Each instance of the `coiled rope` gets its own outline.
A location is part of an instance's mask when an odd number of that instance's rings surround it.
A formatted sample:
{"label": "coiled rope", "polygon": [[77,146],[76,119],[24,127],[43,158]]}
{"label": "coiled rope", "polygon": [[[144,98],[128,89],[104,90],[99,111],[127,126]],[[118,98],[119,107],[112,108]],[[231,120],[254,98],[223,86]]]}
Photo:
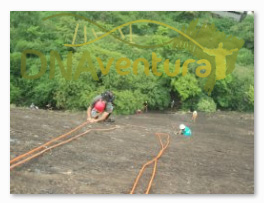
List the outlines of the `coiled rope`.
{"label": "coiled rope", "polygon": [[[47,151],[64,144],[71,142],[71,141],[80,137],[92,131],[108,131],[113,130],[119,128],[119,126],[111,127],[113,128],[103,129],[90,129],[84,132],[62,141],[62,139],[69,135],[75,131],[86,125],[89,122],[85,122],[83,123],[67,133],[64,134],[58,137],[53,139],[42,145],[34,149],[15,158],[10,161],[10,170],[14,169],[14,168],[23,164],[34,158],[38,157],[39,156]],[[56,141],[60,141],[59,143],[50,145]]]}
{"label": "coiled rope", "polygon": [[[61,139],[65,138],[72,133],[83,127],[89,123],[88,120],[80,125],[66,133],[52,139],[44,144],[29,151],[15,158],[10,161],[10,170],[11,170],[31,160],[32,159],[37,157],[49,150],[62,145],[70,142],[92,131],[108,131],[120,128],[119,126],[111,127],[113,128],[103,129],[89,129],[84,132],[74,136],[65,140]],[[156,133],[154,134],[158,137],[161,148],[159,152],[156,157],[149,161],[144,164],[141,169],[136,179],[130,192],[130,194],[134,194],[136,188],[138,184],[138,182],[144,171],[146,167],[154,163],[152,174],[146,190],[145,194],[149,194],[150,188],[151,190],[152,183],[156,174],[157,168],[157,163],[159,158],[161,157],[165,150],[168,146],[170,141],[170,137],[169,134],[165,133]],[[145,128],[147,127],[135,125],[126,124],[129,126],[131,126]],[[162,136],[166,136],[166,143],[163,143],[162,138]],[[57,141],[61,141],[58,143],[53,143]]]}
{"label": "coiled rope", "polygon": [[11,160],[10,163],[11,164],[21,159],[26,156],[31,154],[39,150],[44,148],[50,144],[67,136],[79,129],[89,123],[88,122],[87,120],[86,122],[85,122],[73,129],[68,132],[57,137],[53,139],[52,139],[44,144],[29,151]]}

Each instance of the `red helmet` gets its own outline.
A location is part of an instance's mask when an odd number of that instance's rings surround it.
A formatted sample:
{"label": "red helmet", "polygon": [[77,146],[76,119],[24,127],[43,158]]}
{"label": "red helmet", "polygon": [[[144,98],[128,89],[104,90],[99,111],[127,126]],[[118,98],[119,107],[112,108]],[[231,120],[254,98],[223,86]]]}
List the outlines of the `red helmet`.
{"label": "red helmet", "polygon": [[94,106],[95,109],[99,112],[103,112],[105,108],[106,105],[104,101],[100,100],[96,102]]}

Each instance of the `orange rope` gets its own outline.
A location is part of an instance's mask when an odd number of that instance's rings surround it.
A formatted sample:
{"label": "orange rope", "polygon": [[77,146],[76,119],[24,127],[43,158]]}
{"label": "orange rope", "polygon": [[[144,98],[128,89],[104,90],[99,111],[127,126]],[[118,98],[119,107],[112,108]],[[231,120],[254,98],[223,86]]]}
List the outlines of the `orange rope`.
{"label": "orange rope", "polygon": [[[115,127],[107,129],[90,129],[84,132],[66,140],[51,146],[25,159],[14,164],[10,166],[10,170],[11,170],[16,167],[21,165],[26,162],[38,156],[39,156],[45,152],[49,150],[59,146],[67,143],[73,140],[90,132],[91,131],[104,131],[113,130],[118,128],[118,126],[115,126]],[[51,141],[47,142],[50,143],[50,142]],[[26,154],[28,154],[27,152]]]}
{"label": "orange rope", "polygon": [[[131,191],[130,194],[133,194],[135,190],[139,180],[143,173],[146,167],[154,162],[154,166],[151,178],[150,180],[145,194],[149,194],[150,189],[156,173],[157,168],[157,164],[158,160],[162,155],[167,147],[168,147],[169,143],[169,138],[170,138],[169,134],[163,133],[156,133],[159,139],[161,147],[160,151],[157,156],[143,165],[135,181]],[[165,135],[167,136],[167,140],[165,145],[164,146],[162,140],[161,136],[163,135]]]}
{"label": "orange rope", "polygon": [[58,140],[63,138],[77,130],[82,127],[86,125],[87,123],[88,125],[88,121],[87,121],[83,123],[70,131],[69,132],[59,136],[60,137],[57,137],[53,139],[52,139],[46,143],[29,151],[28,152],[21,155],[11,160],[10,163],[11,164],[21,159],[26,156],[31,154],[41,149]]}
{"label": "orange rope", "polygon": [[[66,140],[60,142],[51,146],[48,146],[52,143],[56,141],[66,137],[68,135],[84,126],[89,122],[87,121],[68,132],[58,137],[53,139],[42,145],[29,151],[29,152],[23,154],[15,158],[10,161],[11,167],[10,165],[10,170],[14,169],[16,167],[21,165],[30,160],[39,156],[47,151],[64,144],[68,143],[73,140],[78,138],[90,132],[91,131],[106,131],[113,130],[119,128],[118,126],[112,127],[114,128],[104,129],[90,129],[84,132],[74,136]],[[154,162],[154,165],[151,177],[146,191],[145,194],[149,194],[150,188],[151,190],[152,183],[156,174],[157,166],[158,159],[161,157],[165,150],[168,146],[170,141],[170,137],[169,134],[165,133],[156,133],[154,134],[158,137],[161,148],[157,156],[143,165],[135,181],[131,191],[130,194],[133,194],[135,190],[139,180],[143,173],[146,167]],[[166,144],[164,145],[161,138],[162,134],[167,136]],[[146,128],[147,127],[135,125],[126,124],[128,125],[138,127]],[[38,150],[42,149],[44,149],[36,154],[32,154]],[[32,155],[22,160],[21,159],[28,155]],[[14,164],[11,164],[15,162],[18,162]]]}
{"label": "orange rope", "polygon": [[155,159],[154,164],[152,175],[148,185],[148,187],[146,191],[146,194],[149,194],[150,189],[156,173],[157,163],[157,159],[156,161]]}

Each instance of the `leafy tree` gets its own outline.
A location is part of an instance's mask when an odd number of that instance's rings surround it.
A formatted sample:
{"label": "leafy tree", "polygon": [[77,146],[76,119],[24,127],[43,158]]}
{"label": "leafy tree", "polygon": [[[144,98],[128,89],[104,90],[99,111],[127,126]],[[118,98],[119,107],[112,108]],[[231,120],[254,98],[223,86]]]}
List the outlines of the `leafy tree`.
{"label": "leafy tree", "polygon": [[215,112],[216,110],[216,105],[213,99],[207,96],[205,97],[201,97],[197,104],[196,110],[197,109],[198,111],[207,112]]}
{"label": "leafy tree", "polygon": [[202,92],[201,88],[198,86],[198,82],[194,75],[188,74],[185,76],[176,78],[171,80],[171,85],[174,91],[176,91],[179,95],[182,102],[189,98],[194,97],[198,95]]}
{"label": "leafy tree", "polygon": [[[105,31],[90,23],[72,16],[61,16],[43,21],[43,19],[51,15],[62,13],[53,11],[37,12],[12,11],[10,15],[10,102],[20,107],[34,103],[44,109],[48,102],[60,109],[77,109],[82,110],[86,109],[93,97],[110,88],[116,95],[115,108],[117,113],[126,114],[131,114],[142,107],[144,101],[148,101],[149,108],[161,110],[168,108],[172,96],[176,103],[180,103],[182,109],[199,109],[205,111],[214,111],[214,101],[218,108],[229,110],[254,111],[254,72],[253,68],[254,62],[254,16],[249,16],[241,22],[236,22],[228,18],[220,18],[215,16],[210,12],[192,12],[188,11],[180,12],[119,12],[98,12],[94,11],[90,12],[76,11],[72,13],[89,18],[108,31],[120,25],[133,20],[148,19],[163,22],[181,30],[186,30],[193,20],[199,18],[197,25],[201,27],[205,22],[214,23],[218,30],[227,34],[239,37],[245,40],[245,46],[239,51],[235,73],[223,80],[217,81],[211,96],[206,96],[202,89],[206,80],[196,78],[195,73],[197,65],[191,64],[188,68],[188,74],[184,76],[180,74],[174,77],[165,76],[164,67],[164,60],[169,59],[169,70],[174,71],[174,62],[180,58],[180,66],[189,58],[195,58],[189,50],[176,48],[171,44],[154,48],[141,48],[124,43],[115,38],[121,36],[118,30],[110,35],[89,45],[73,48],[65,47],[64,44],[71,44],[76,26],[79,23],[75,44],[84,42],[84,27],[86,27],[86,33],[87,41],[95,39],[92,28],[98,37],[105,33]],[[149,45],[163,44],[180,35],[166,27],[150,23],[132,24],[132,44]],[[65,69],[67,65],[67,52],[72,51],[72,78],[85,51],[89,52],[98,80],[94,79],[90,72],[82,72],[77,80],[66,80],[62,75],[57,61],[55,65],[54,78],[50,80],[51,68],[50,51],[58,51]],[[21,52],[26,49],[32,49],[40,51],[45,55],[47,62],[47,71],[38,80],[29,80],[21,77]],[[41,65],[39,58],[35,54],[27,55],[26,72],[32,75],[38,73]],[[118,58],[127,57],[132,64],[126,69],[130,74],[122,76],[116,73],[116,65]],[[158,70],[163,75],[159,77],[154,75],[152,69],[152,51],[162,60],[158,65]],[[144,71],[144,64],[140,62],[138,66],[137,75],[133,71],[133,62],[139,58],[144,58],[149,64],[149,73],[147,77]],[[130,42],[130,30],[129,26],[122,28],[123,39]],[[106,69],[108,62],[114,59],[107,74],[101,72],[102,65]],[[204,32],[199,40],[202,44],[208,40],[205,36],[211,34]],[[83,67],[87,68],[91,65],[86,61]],[[100,56],[101,63],[97,62]]]}

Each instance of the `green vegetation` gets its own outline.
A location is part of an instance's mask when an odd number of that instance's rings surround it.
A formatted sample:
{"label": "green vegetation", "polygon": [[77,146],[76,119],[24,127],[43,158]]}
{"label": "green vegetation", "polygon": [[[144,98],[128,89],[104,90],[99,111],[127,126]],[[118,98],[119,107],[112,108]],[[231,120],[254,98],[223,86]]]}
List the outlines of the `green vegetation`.
{"label": "green vegetation", "polygon": [[[190,58],[197,59],[185,50],[177,50],[169,44],[163,47],[151,48],[139,48],[123,43],[111,36],[106,37],[92,44],[73,48],[65,47],[64,44],[71,44],[77,22],[79,26],[75,44],[84,43],[84,26],[86,26],[87,34],[87,41],[95,38],[91,29],[99,36],[105,33],[97,27],[83,20],[70,16],[62,16],[43,21],[44,18],[61,12],[11,12],[10,25],[10,98],[11,104],[18,106],[29,106],[32,102],[40,107],[44,108],[49,103],[58,109],[86,109],[93,97],[105,90],[111,89],[116,94],[115,107],[115,112],[122,114],[130,114],[143,107],[143,102],[148,100],[149,110],[165,110],[170,106],[170,102],[174,99],[176,104],[180,104],[177,108],[211,112],[217,109],[243,111],[254,111],[254,16],[248,16],[240,23],[227,18],[221,18],[207,12],[134,12],[71,12],[92,20],[107,30],[111,30],[117,26],[133,20],[146,19],[159,21],[180,29],[188,26],[191,21],[199,19],[198,25],[200,26],[204,23],[214,24],[219,31],[235,36],[244,40],[245,44],[238,54],[236,67],[233,73],[228,75],[224,80],[217,81],[210,96],[203,89],[206,79],[198,78],[195,74],[196,65],[190,65],[186,77],[180,74],[175,77],[170,77],[164,74],[160,77],[154,75],[150,69],[149,76],[145,75],[143,62],[138,63],[137,75],[134,75],[132,65],[127,69],[131,73],[123,76],[116,73],[115,66],[118,59],[122,57],[128,58],[132,64],[137,58],[145,58],[151,67],[152,52],[156,53],[158,57],[162,59],[157,68],[159,72],[164,72],[163,62],[168,58],[170,62],[169,69],[173,70],[175,61],[180,58],[181,68],[184,61]],[[178,34],[165,27],[147,23],[132,24],[133,36],[133,42],[142,45],[154,45],[167,42]],[[47,71],[43,76],[35,80],[21,78],[21,52],[27,49],[32,49],[40,51],[45,55],[47,62]],[[78,80],[67,80],[61,75],[60,66],[67,68],[67,53],[72,50],[72,70],[74,74],[85,51],[89,52],[99,80],[94,80],[90,72],[82,72]],[[27,55],[26,67],[27,73],[33,75],[39,72],[41,61],[35,54]],[[59,64],[55,59],[55,67],[54,78],[50,80],[50,63],[52,50],[58,52],[63,64]],[[126,41],[130,41],[129,30],[129,25],[121,29]],[[100,62],[105,69],[113,57],[109,73],[105,75],[101,71]],[[116,31],[114,35],[120,37],[120,32]],[[85,67],[91,65],[86,60]],[[99,63],[97,57],[102,59]]]}
{"label": "green vegetation", "polygon": [[213,99],[209,97],[203,97],[198,101],[197,106],[197,108],[195,108],[199,111],[208,112],[215,112],[216,110],[216,105]]}

